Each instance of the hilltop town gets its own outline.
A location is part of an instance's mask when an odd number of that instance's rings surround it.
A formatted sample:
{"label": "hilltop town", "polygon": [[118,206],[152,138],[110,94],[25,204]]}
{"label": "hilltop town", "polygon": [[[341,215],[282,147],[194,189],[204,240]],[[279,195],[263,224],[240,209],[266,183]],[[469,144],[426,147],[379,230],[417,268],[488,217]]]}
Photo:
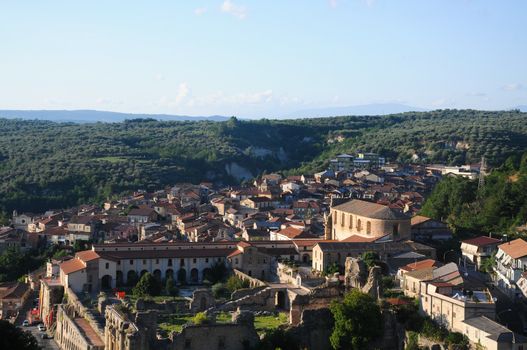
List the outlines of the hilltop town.
{"label": "hilltop town", "polygon": [[100,205],[90,204],[38,214],[13,212],[11,226],[0,228],[0,250],[23,252],[42,247],[52,252],[43,267],[29,273],[25,282],[9,281],[0,284],[1,317],[31,330],[45,348],[130,350],[165,349],[263,349],[268,348],[329,349],[335,346],[331,336],[338,324],[334,309],[355,291],[365,296],[379,309],[378,336],[363,341],[380,349],[398,349],[443,344],[518,349],[527,345],[525,314],[510,311],[511,306],[524,307],[520,300],[527,295],[527,242],[521,239],[504,242],[503,237],[479,236],[457,241],[446,223],[419,214],[423,204],[435,184],[445,177],[483,178],[488,170],[479,164],[456,167],[440,165],[405,165],[387,162],[374,152],[354,155],[342,154],[331,160],[328,170],[310,175],[284,177],[278,173],[264,174],[242,187],[217,188],[211,183],[181,183],[153,192],[139,190],[126,196],[112,199]]}

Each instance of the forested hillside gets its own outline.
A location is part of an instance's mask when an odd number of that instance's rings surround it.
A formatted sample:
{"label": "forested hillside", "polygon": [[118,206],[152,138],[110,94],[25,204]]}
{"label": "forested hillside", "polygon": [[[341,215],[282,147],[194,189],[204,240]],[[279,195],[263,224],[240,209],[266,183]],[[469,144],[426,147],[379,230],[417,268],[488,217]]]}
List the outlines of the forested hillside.
{"label": "forested hillside", "polygon": [[224,122],[172,122],[139,119],[116,123],[74,124],[0,119],[0,209],[9,213],[12,209],[38,211],[49,208],[60,208],[91,200],[99,201],[119,192],[140,188],[155,188],[180,181],[196,182],[206,180],[221,183],[236,183],[265,171],[283,171],[289,174],[319,171],[326,166],[329,159],[338,153],[361,150],[379,152],[392,160],[409,161],[414,154],[420,155],[419,161],[459,163],[478,161],[484,154],[491,164],[498,164],[509,156],[527,150],[527,114],[518,111],[504,112],[486,112],[467,110],[444,110],[373,117],[341,117],[310,119],[242,121],[233,118]]}
{"label": "forested hillside", "polygon": [[527,152],[522,157],[512,156],[501,166],[493,170],[491,174],[485,178],[485,185],[478,189],[478,181],[470,181],[464,178],[456,177],[447,177],[438,184],[423,206],[422,213],[433,218],[446,220],[455,230],[470,234],[487,233],[502,234],[506,233],[516,235],[517,231],[524,231],[521,227],[527,224]]}

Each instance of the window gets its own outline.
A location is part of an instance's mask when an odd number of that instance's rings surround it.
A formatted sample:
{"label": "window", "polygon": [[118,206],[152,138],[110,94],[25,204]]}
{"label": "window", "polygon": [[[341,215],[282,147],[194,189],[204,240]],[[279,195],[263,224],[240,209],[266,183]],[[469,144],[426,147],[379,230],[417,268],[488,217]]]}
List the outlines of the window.
{"label": "window", "polygon": [[198,261],[197,260],[196,258],[193,258],[193,262],[194,264]]}
{"label": "window", "polygon": [[337,213],[336,212],[332,213],[334,214],[333,220],[334,222],[332,223],[337,224]]}
{"label": "window", "polygon": [[117,261],[117,265],[121,266],[119,265],[121,265],[121,261],[119,261],[121,260]]}
{"label": "window", "polygon": [[135,260],[131,260],[129,261],[130,265],[133,265],[134,261]]}
{"label": "window", "polygon": [[181,267],[185,266],[184,259],[180,259],[180,266],[183,266]]}
{"label": "window", "polygon": [[159,264],[159,259],[156,259],[155,262],[155,264]]}
{"label": "window", "polygon": [[109,263],[105,263],[105,268],[108,269],[109,269]]}
{"label": "window", "polygon": [[168,259],[168,266],[172,266],[172,259]]}
{"label": "window", "polygon": [[362,230],[362,223],[360,219],[357,220],[357,225],[356,227],[359,232]]}
{"label": "window", "polygon": [[144,258],[142,262],[143,262],[143,265],[146,265],[146,260]]}
{"label": "window", "polygon": [[349,228],[353,228],[353,215],[349,215]]}
{"label": "window", "polygon": [[399,235],[399,226],[398,224],[394,224],[393,227],[393,236],[396,237]]}
{"label": "window", "polygon": [[371,233],[371,222],[369,221],[367,222],[366,231],[369,236]]}
{"label": "window", "polygon": [[239,261],[238,258],[235,258],[235,264],[238,264]]}
{"label": "window", "polygon": [[341,226],[343,227],[345,224],[345,215],[343,212],[341,215]]}
{"label": "window", "polygon": [[205,258],[205,262],[208,263],[209,261],[209,259],[207,258]]}

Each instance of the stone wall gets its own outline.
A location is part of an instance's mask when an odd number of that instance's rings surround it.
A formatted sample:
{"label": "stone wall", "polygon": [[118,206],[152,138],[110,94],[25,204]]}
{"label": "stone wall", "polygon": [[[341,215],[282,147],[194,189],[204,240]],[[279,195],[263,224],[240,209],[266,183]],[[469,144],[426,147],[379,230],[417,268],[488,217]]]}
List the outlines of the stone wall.
{"label": "stone wall", "polygon": [[234,275],[244,280],[248,280],[252,288],[257,287],[266,286],[266,283],[258,279],[252,277],[239,270],[235,269],[233,269],[233,271]]}
{"label": "stone wall", "polygon": [[170,350],[207,349],[218,349],[243,350],[255,347],[259,341],[258,335],[254,327],[254,317],[252,313],[238,310],[233,316],[233,323],[229,324],[217,324],[213,323],[198,325],[185,325],[180,333],[173,333],[171,339]]}
{"label": "stone wall", "polygon": [[65,290],[65,294],[67,301],[67,305],[71,306],[75,312],[80,317],[84,318],[90,325],[101,339],[104,339],[104,330],[101,325],[93,311],[89,309],[85,306],[82,303],[79,299],[77,295],[70,287]]}
{"label": "stone wall", "polygon": [[301,314],[300,321],[296,327],[293,327],[288,330],[288,334],[291,335],[298,343],[300,349],[327,350],[332,349],[329,339],[331,335],[334,323],[334,319],[330,311],[327,307],[313,310],[304,310]]}

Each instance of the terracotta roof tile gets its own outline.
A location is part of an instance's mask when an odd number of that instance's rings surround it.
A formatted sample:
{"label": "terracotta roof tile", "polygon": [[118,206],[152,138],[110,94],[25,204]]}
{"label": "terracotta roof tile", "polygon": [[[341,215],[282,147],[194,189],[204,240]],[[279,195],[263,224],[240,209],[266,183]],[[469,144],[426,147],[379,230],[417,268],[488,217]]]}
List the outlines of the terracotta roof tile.
{"label": "terracotta roof tile", "polygon": [[527,242],[520,238],[517,239],[500,245],[497,247],[502,250],[508,255],[512,257],[513,259],[517,259],[522,257],[527,256]]}
{"label": "terracotta roof tile", "polygon": [[64,274],[68,274],[81,270],[85,268],[85,266],[81,260],[77,259],[71,259],[60,264],[60,268]]}

